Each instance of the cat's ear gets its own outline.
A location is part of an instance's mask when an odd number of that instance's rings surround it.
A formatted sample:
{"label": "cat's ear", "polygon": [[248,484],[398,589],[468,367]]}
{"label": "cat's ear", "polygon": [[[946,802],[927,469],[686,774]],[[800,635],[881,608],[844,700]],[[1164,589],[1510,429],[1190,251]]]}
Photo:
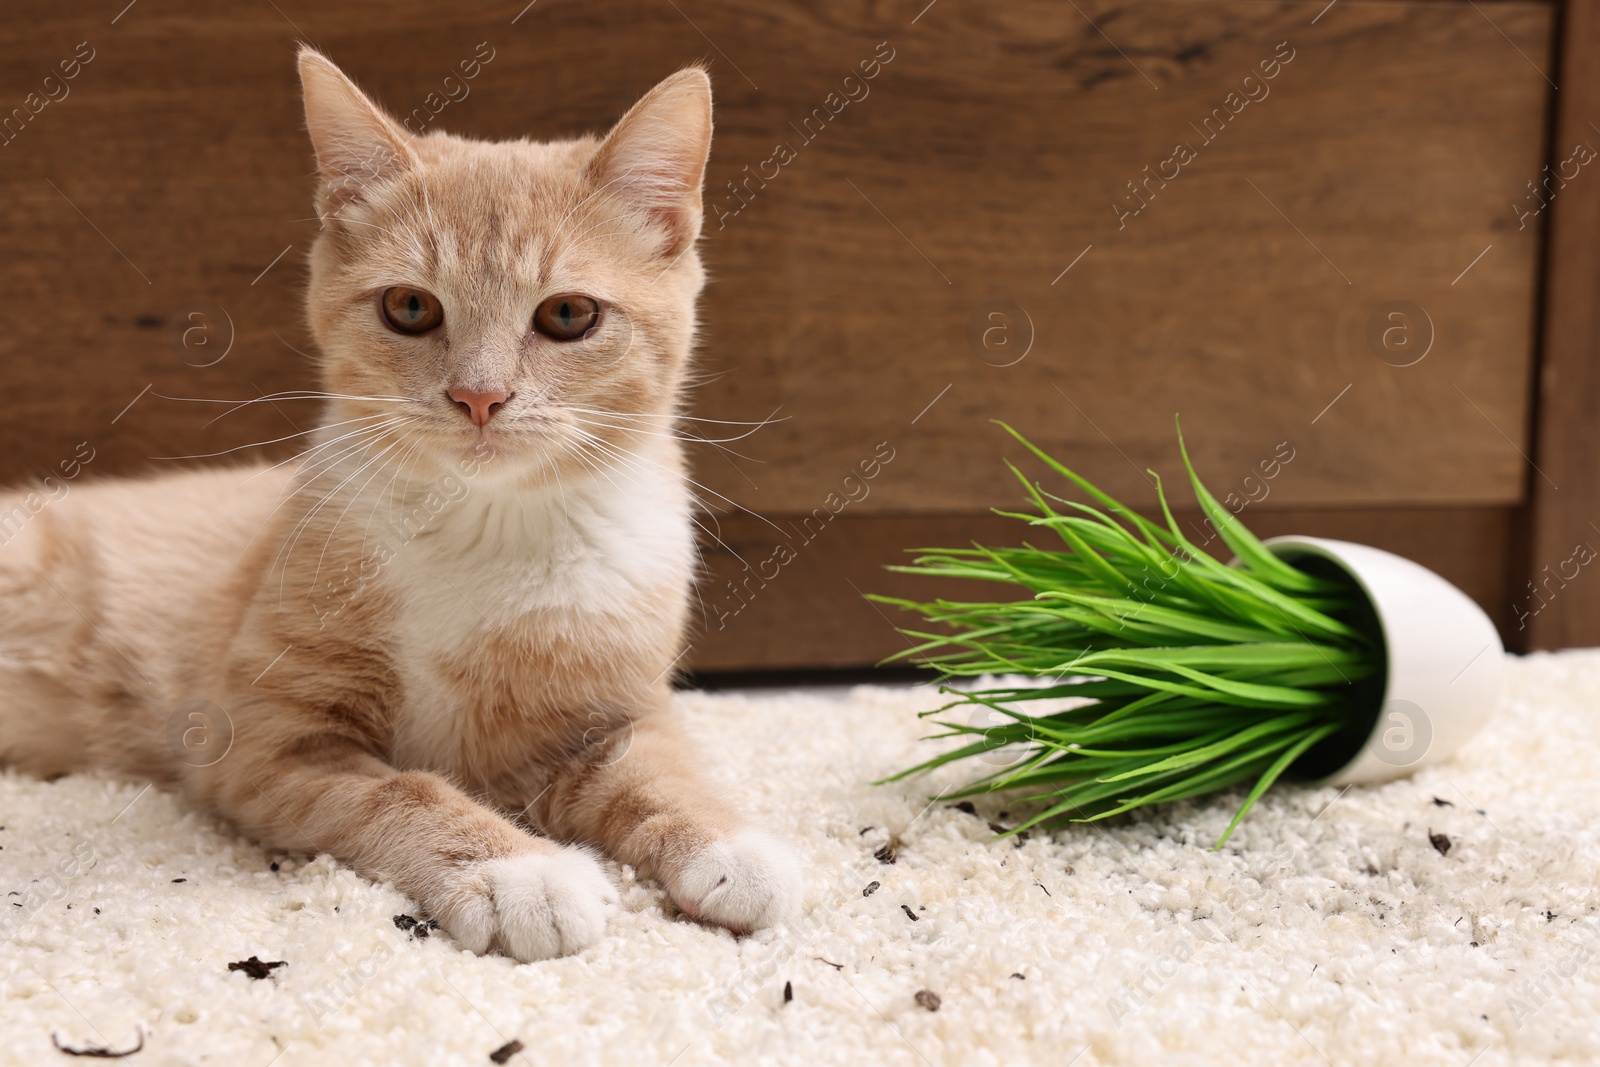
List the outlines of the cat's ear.
{"label": "cat's ear", "polygon": [[323,215],[336,213],[344,204],[363,199],[370,186],[397,176],[417,164],[406,131],[380,109],[331,60],[307,46],[298,55],[307,125],[322,175],[317,207]]}
{"label": "cat's ear", "polygon": [[712,101],[710,81],[703,69],[688,68],[666,78],[639,100],[608,133],[589,165],[589,175],[594,184],[632,200],[646,210],[664,232],[663,258],[674,258],[699,236],[703,211],[701,193],[712,133]]}

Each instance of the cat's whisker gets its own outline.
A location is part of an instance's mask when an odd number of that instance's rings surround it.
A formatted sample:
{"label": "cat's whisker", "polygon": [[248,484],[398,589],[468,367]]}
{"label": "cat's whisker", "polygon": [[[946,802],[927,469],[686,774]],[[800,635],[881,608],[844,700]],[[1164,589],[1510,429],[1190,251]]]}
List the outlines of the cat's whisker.
{"label": "cat's whisker", "polygon": [[[641,462],[665,473],[665,468],[636,453],[629,452],[579,429],[579,432],[598,453],[611,456],[611,465]],[[770,520],[703,486],[684,475],[685,481],[719,497],[763,522],[787,539],[789,534]],[[729,545],[720,537],[720,522],[718,531],[713,531],[702,523],[690,512],[690,520],[708,534],[723,548],[748,568],[748,563]],[[712,511],[704,506],[704,502],[696,498],[697,505],[709,515]]]}
{"label": "cat's whisker", "polygon": [[298,480],[307,481],[302,476],[307,469],[316,465],[310,458],[317,452],[345,441],[354,440],[364,435],[376,435],[381,436],[383,432],[418,421],[416,417],[391,415],[387,421],[349,431],[286,460],[274,465],[270,470],[302,458],[307,459],[293,473]]}
{"label": "cat's whisker", "polygon": [[780,533],[785,532],[770,520],[719,492],[704,485],[684,473],[675,471],[636,453],[606,441],[578,427],[572,427],[574,432],[602,447],[611,450],[619,455],[650,465],[662,474],[681,478],[688,484],[759,520]]}
{"label": "cat's whisker", "polygon": [[[299,459],[304,460],[293,473],[294,486],[280,503],[279,508],[305,493],[314,490],[321,479],[341,463],[358,456],[380,443],[389,435],[420,420],[415,416],[395,416],[390,421],[350,432],[280,463],[269,470]],[[354,440],[335,454],[317,457],[316,453],[332,448],[342,442]]]}
{"label": "cat's whisker", "polygon": [[713,371],[708,368],[700,367],[687,368],[684,373],[683,382],[685,389],[690,392],[697,392],[710,385],[729,377],[738,371],[740,367],[736,365]]}
{"label": "cat's whisker", "polygon": [[[387,430],[368,439],[347,445],[335,454],[319,458],[296,471],[294,484],[285,494],[274,513],[291,502],[303,499],[307,494],[320,492],[320,483],[324,476],[329,474],[344,462],[358,458],[377,445],[382,443],[391,431]],[[307,475],[306,470],[313,467],[317,468]]]}
{"label": "cat's whisker", "polygon": [[[673,470],[657,462],[578,427],[571,427],[572,432],[595,449],[597,455],[607,459],[613,465],[641,464],[661,474],[674,474]],[[685,482],[717,497],[737,509],[746,510],[736,502],[682,474]],[[763,518],[753,512],[749,512],[756,517]]]}
{"label": "cat's whisker", "polygon": [[409,498],[412,492],[412,480],[413,474],[408,473],[404,477],[403,485],[400,490],[402,497]]}
{"label": "cat's whisker", "polygon": [[279,334],[273,330],[273,335],[277,339],[287,348],[314,364],[319,362],[318,358],[304,352],[291,344]]}
{"label": "cat's whisker", "polygon": [[[728,455],[737,457],[748,462],[765,464],[766,462],[725,447],[725,443],[741,440],[754,434],[766,426],[787,419],[773,419],[779,408],[759,423],[729,423],[736,425],[748,425],[753,427],[742,434],[724,439],[715,439],[689,433],[669,423],[666,431],[642,429],[637,426],[639,422],[659,423],[667,420],[666,416],[613,412],[567,406],[563,409],[570,414],[576,412],[623,420],[626,431],[673,438],[696,443],[710,444]],[[603,428],[612,428],[610,424],[592,422],[577,417],[576,421]],[[725,420],[698,420],[710,422],[719,422]]]}
{"label": "cat's whisker", "polygon": [[552,477],[557,486],[563,509],[563,514],[569,524],[571,523],[571,516],[566,497],[563,484],[560,478],[559,465],[554,456],[546,456],[543,461],[549,466]]}
{"label": "cat's whisker", "polygon": [[724,452],[755,463],[765,463],[765,461],[746,456],[734,450],[725,447],[726,443],[740,441],[752,435],[755,430],[730,438],[718,439],[704,437],[673,428],[666,430],[654,430],[645,428],[642,424],[644,420],[625,421],[618,423],[610,423],[593,419],[587,419],[574,415],[574,421],[589,426],[659,437],[691,443],[711,445]]}
{"label": "cat's whisker", "polygon": [[[336,456],[331,458],[325,457],[303,465],[294,472],[296,484],[293,492],[297,494],[312,490],[342,462],[354,458],[419,420],[411,418],[398,420],[373,433],[368,439],[349,444]],[[319,468],[309,473],[305,472],[314,467]]]}
{"label": "cat's whisker", "polygon": [[[604,463],[601,456],[590,456],[587,450],[580,448],[569,453],[589,470],[603,477],[621,492],[622,488],[607,471],[622,472],[614,463]],[[691,510],[687,516],[690,523],[700,529],[725,551],[736,559],[748,570],[749,565],[737,551],[720,537],[720,527],[715,531],[703,524]],[[695,573],[703,573],[706,568],[704,552],[698,541],[691,538],[690,547],[696,559]],[[628,478],[641,489],[646,488],[640,480]]]}
{"label": "cat's whisker", "polygon": [[345,507],[335,519],[330,529],[311,579],[308,595],[314,595],[317,581],[328,550],[345,516],[371,484],[385,470],[380,460],[396,448],[405,444],[398,440],[367,465],[377,464],[377,467],[360,488],[353,492]]}
{"label": "cat's whisker", "polygon": [[712,419],[681,414],[666,416],[655,413],[638,413],[582,408],[568,404],[563,406],[565,410],[574,411],[586,414],[609,415],[623,417],[646,418],[669,417],[675,421],[686,421],[735,426],[750,426],[758,429],[788,420],[792,417],[773,418],[781,406],[765,419],[760,421]]}
{"label": "cat's whisker", "polygon": [[[311,458],[316,454],[358,435],[378,433],[390,427],[386,425],[365,428],[318,445],[258,472],[243,482],[241,486],[272,470],[299,459],[306,460],[292,473],[299,483],[284,494],[278,503],[253,533],[246,545],[253,544],[270,521],[288,504],[296,499],[314,483],[315,479],[338,463],[365,447],[364,441],[349,445],[335,454],[315,459]],[[302,479],[304,471],[319,464],[323,468],[308,479]],[[396,418],[396,424],[405,425],[405,419]]]}
{"label": "cat's whisker", "polygon": [[264,447],[345,425],[390,417],[387,413],[364,416],[317,427],[266,441],[248,443],[211,453],[182,456],[154,456],[149,458],[153,460],[172,461],[193,460],[218,457],[253,448]]}
{"label": "cat's whisker", "polygon": [[[594,473],[604,478],[620,491],[622,487],[612,478],[612,474],[619,474],[641,491],[647,491],[651,488],[636,472],[626,473],[626,469],[613,460],[608,461],[606,456],[598,452],[592,453],[587,449],[581,447],[570,453]],[[691,512],[689,516],[690,522],[703,530],[728,552],[744,562],[737,552],[720,538],[720,523],[718,530],[714,531],[707,527]],[[698,546],[694,549],[699,552]]]}
{"label": "cat's whisker", "polygon": [[[603,457],[597,453],[591,457],[587,449],[580,447],[570,453],[592,471],[604,477],[614,486],[621,489],[606,471],[608,469],[622,473],[614,461],[610,463],[601,463]],[[749,565],[735,549],[720,537],[720,523],[715,531],[708,527],[691,511],[688,516],[690,523],[698,527],[722,548],[748,569]],[[704,557],[700,547],[696,542],[692,547],[703,569]],[[641,489],[649,488],[642,481],[630,478]]]}
{"label": "cat's whisker", "polygon": [[237,407],[277,401],[303,399],[340,399],[415,402],[413,398],[393,396],[345,394],[310,390],[291,390],[273,394],[265,394],[258,397],[239,400],[223,398],[202,398],[173,396],[156,393],[150,395],[165,400],[183,402],[221,404]]}
{"label": "cat's whisker", "polygon": [[765,461],[750,457],[728,447],[720,441],[698,437],[675,430],[662,431],[647,429],[638,425],[610,423],[573,416],[574,423],[603,430],[619,431],[625,434],[636,434],[656,437],[696,444],[707,444],[728,455],[753,463],[765,463]]}
{"label": "cat's whisker", "polygon": [[303,481],[304,472],[327,458],[319,455],[345,442],[356,441],[354,445],[347,446],[347,450],[362,446],[358,439],[365,436],[376,435],[408,421],[404,416],[390,416],[384,421],[360,427],[312,445],[269,466],[264,467],[248,478],[241,485],[292,463],[298,464],[291,474],[291,479]]}
{"label": "cat's whisker", "polygon": [[[412,443],[400,458],[388,483],[378,494],[363,530],[362,538],[358,559],[365,560],[367,543],[369,539],[372,524],[378,509],[384,502],[384,496],[387,492],[390,517],[392,521],[395,509],[395,491],[401,474],[423,446],[421,441]],[[409,486],[409,477],[406,484]]]}
{"label": "cat's whisker", "polygon": [[[292,538],[286,540],[273,562],[275,568],[280,557],[285,561],[280,572],[279,604],[282,604],[283,590],[289,565],[293,557],[293,552],[300,538],[313,520],[337,495],[350,482],[376,460],[365,461],[307,511],[291,530]],[[383,441],[385,437],[380,437],[357,453],[358,459]],[[388,446],[375,458],[380,458],[396,445],[398,441]]]}
{"label": "cat's whisker", "polygon": [[[268,398],[264,397],[256,401],[241,402],[216,416],[205,423],[205,427],[209,427],[248,405],[260,402],[271,403],[276,410],[277,404],[285,400],[302,399],[313,399],[325,401],[333,397],[312,397]],[[375,403],[389,403],[409,401],[409,398],[359,397],[347,397],[342,399],[369,401]]]}
{"label": "cat's whisker", "polygon": [[[377,424],[372,426],[363,427],[325,442],[313,446],[258,471],[239,484],[241,487],[256,479],[281,467],[299,460],[307,461],[300,467],[293,474],[298,475],[308,466],[315,465],[310,458],[318,453],[335,445],[363,434],[376,433],[390,424]],[[396,422],[401,421],[402,417],[394,416]]]}
{"label": "cat's whisker", "polygon": [[[307,484],[299,484],[282,494],[278,503],[259,525],[246,542],[246,550],[252,545],[272,520],[285,506],[298,497],[307,488]],[[339,438],[332,442],[324,443],[256,473],[234,488],[235,490],[260,476],[297,459],[305,458],[331,446],[346,438]],[[330,459],[326,457],[314,461],[310,460],[295,472],[296,478],[308,466],[326,461],[325,469],[363,446],[359,443],[349,446]],[[365,432],[376,432],[376,428],[368,428]]]}
{"label": "cat's whisker", "polygon": [[376,403],[416,403],[415,398],[398,396],[344,394],[310,390],[293,390],[241,400],[171,396],[157,393],[151,394],[160,399],[179,402],[227,405],[228,409],[205,424],[209,426],[236,411],[254,405],[264,403],[274,404],[300,400],[338,400],[361,401]]}

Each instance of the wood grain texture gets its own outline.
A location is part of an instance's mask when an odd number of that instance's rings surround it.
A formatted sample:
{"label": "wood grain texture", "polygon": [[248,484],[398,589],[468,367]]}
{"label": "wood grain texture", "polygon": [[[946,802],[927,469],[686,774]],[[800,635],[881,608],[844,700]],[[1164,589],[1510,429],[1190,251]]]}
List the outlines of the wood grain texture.
{"label": "wood grain texture", "polygon": [[[1580,560],[1600,550],[1600,429],[1595,422],[1600,406],[1600,176],[1591,165],[1558,191],[1550,206],[1543,318],[1544,328],[1538,385],[1537,471],[1530,471],[1530,527],[1512,590],[1521,612],[1528,612],[1529,647],[1552,648],[1600,645],[1600,581],[1591,574],[1595,567]],[[1592,123],[1600,113],[1600,4],[1587,0],[1565,4],[1552,165],[1568,158],[1578,142],[1600,148],[1600,132]]]}
{"label": "wood grain texture", "polygon": [[[310,236],[310,164],[290,58],[300,35],[322,46],[395,111],[409,115],[482,40],[496,56],[432,124],[474,136],[556,136],[604,126],[656,79],[690,60],[710,61],[719,98],[706,253],[716,281],[708,292],[700,414],[724,419],[790,418],[747,442],[754,464],[705,459],[704,481],[764,513],[808,511],[821,487],[879,439],[902,445],[904,474],[872,499],[874,513],[951,512],[995,503],[990,418],[1007,418],[1135,500],[1150,498],[1139,470],[1170,453],[1172,413],[1182,410],[1201,458],[1243,469],[1285,437],[1307,453],[1283,499],[1299,504],[1510,503],[1522,498],[1535,237],[1516,228],[1509,202],[1538,171],[1545,82],[1516,50],[1538,58],[1548,46],[1550,7],[1534,3],[1337,5],[1254,2],[1083,4],[938,5],[910,24],[920,4],[610,3],[544,0],[512,23],[518,4],[288,3],[234,9],[179,0],[133,6],[117,22],[38,1],[18,5],[0,43],[0,104],[19,103],[79,40],[96,48],[64,100],[47,106],[0,155],[0,240],[9,295],[30,311],[0,336],[8,400],[0,441],[11,474],[49,466],[86,436],[101,444],[102,471],[137,469],[149,456],[203,453],[288,432],[309,422],[307,411],[261,406],[206,430],[212,409],[155,399],[155,394],[244,397],[310,383],[299,293]],[[1401,370],[1378,361],[1362,339],[1372,310],[1399,297],[1424,306],[1437,336],[1425,361]],[[1033,321],[1033,350],[1014,367],[989,366],[968,342],[972,313],[988,299],[1014,300]],[[228,357],[210,368],[185,364],[180,339],[205,306],[224,308],[236,337]],[[1120,231],[1113,204],[1185,140],[1199,155]],[[1208,144],[1198,131],[1260,63],[1295,56]],[[738,210],[727,184],[761,169],[781,141],[796,154]],[[847,75],[878,53],[894,56],[835,116]],[[149,384],[152,390],[113,426],[110,420]]]}
{"label": "wood grain texture", "polygon": [[[887,573],[884,566],[905,561],[907,546],[959,546],[975,541],[996,546],[1020,543],[1018,521],[990,516],[852,516],[846,512],[808,542],[804,531],[788,528],[795,558],[778,568],[762,568],[781,536],[770,527],[749,517],[725,520],[718,531],[725,545],[705,545],[706,576],[700,584],[699,629],[691,664],[695,672],[865,667],[908,646],[894,627],[915,624],[915,619],[861,599],[864,592],[917,598],[982,599],[984,583],[941,581]],[[1352,540],[1395,551],[1439,572],[1484,606],[1509,641],[1518,635],[1509,605],[1508,575],[1503,567],[1483,565],[1509,557],[1514,515],[1509,508],[1417,508],[1413,509],[1245,511],[1244,517],[1261,537],[1298,533]],[[1177,512],[1180,524],[1198,523],[1198,513]],[[989,585],[989,591],[1012,597],[1016,591]]]}
{"label": "wood grain texture", "polygon": [[[1015,498],[996,459],[1017,451],[988,421],[1003,417],[1134,504],[1154,501],[1144,468],[1174,469],[1173,413],[1181,411],[1196,458],[1219,493],[1236,490],[1285,442],[1298,457],[1273,481],[1264,532],[1282,515],[1308,517],[1294,528],[1405,546],[1483,599],[1504,601],[1509,509],[1526,500],[1538,225],[1520,228],[1514,204],[1540,172],[1553,15],[1550,3],[1325,2],[1028,0],[1003,5],[835,0],[812,4],[719,0],[426,4],[400,0],[212,6],[193,0],[145,1],[121,13],[22,0],[0,30],[0,120],[85,40],[96,50],[62,98],[29,117],[0,153],[0,267],[15,314],[0,335],[0,478],[43,475],[89,441],[94,475],[132,472],[299,432],[314,419],[306,403],[256,404],[213,424],[217,408],[161,396],[244,399],[315,383],[301,305],[313,175],[291,59],[297,40],[315,42],[399,115],[413,114],[484,41],[495,57],[429,124],[474,137],[556,137],[605,127],[654,82],[688,62],[708,62],[719,98],[704,250],[710,271],[696,415],[733,421],[781,417],[731,448],[697,447],[695,471],[735,548],[762,549],[755,513],[785,525],[826,506],[882,443],[896,454],[839,522],[835,548],[818,541],[725,635],[708,634],[698,667],[862,664],[892,649],[841,576],[859,583],[905,543],[987,535],[986,508]],[[1391,300],[1413,300],[1431,319],[1432,347],[1411,367],[1380,361],[1366,339],[1376,309]],[[1571,415],[1594,399],[1574,385],[1594,320],[1582,319],[1554,386]],[[1196,153],[1171,180],[1149,182],[1138,215],[1128,185],[1171,158],[1179,141]],[[1263,97],[1232,112],[1253,74],[1288,48]],[[1592,286],[1594,251],[1576,245],[1560,257]],[[860,64],[893,54],[865,81]]]}
{"label": "wood grain texture", "polygon": [[[871,95],[812,147],[709,241],[714,263],[760,264],[755,277],[726,271],[708,309],[710,370],[731,375],[706,393],[706,408],[725,417],[757,417],[780,405],[791,420],[751,443],[753,500],[784,509],[879,437],[903,446],[903,479],[870,504],[879,513],[942,512],[994,503],[991,418],[1005,418],[1133,500],[1151,501],[1140,471],[1171,453],[1173,412],[1182,411],[1201,458],[1244,469],[1283,438],[1303,445],[1308,457],[1283,495],[1298,505],[1515,501],[1521,498],[1536,246],[1533,228],[1518,231],[1509,199],[1539,172],[1545,82],[1476,10],[1452,5],[1341,5],[1312,28],[1316,5],[1085,6],[1128,57],[1124,59],[1070,6],[1012,8],[1014,23],[976,6],[934,8]],[[1146,165],[1156,166],[1244,77],[1288,39],[1295,61],[1121,231],[1112,206]],[[1368,319],[1382,302],[1409,298],[1429,310],[1437,338],[1425,361],[1403,369],[1380,363],[1363,339]],[[1005,369],[986,364],[967,342],[971,315],[988,299],[1012,300],[1031,317],[1036,341],[1026,359]],[[1545,49],[1549,10],[1519,5],[1484,10],[1532,56]],[[751,315],[788,326],[770,337],[749,329]],[[778,130],[804,97],[772,110]]]}

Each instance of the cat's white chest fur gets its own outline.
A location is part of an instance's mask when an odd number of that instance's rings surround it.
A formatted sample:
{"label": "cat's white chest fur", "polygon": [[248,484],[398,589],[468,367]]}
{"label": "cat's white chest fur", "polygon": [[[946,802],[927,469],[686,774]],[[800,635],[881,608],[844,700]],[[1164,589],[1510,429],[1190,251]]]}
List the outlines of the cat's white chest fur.
{"label": "cat's white chest fur", "polygon": [[[513,642],[588,647],[619,656],[661,644],[661,629],[676,625],[676,619],[652,619],[640,603],[658,600],[664,590],[681,596],[694,566],[689,499],[681,478],[635,469],[576,479],[564,478],[560,486],[521,491],[470,479],[396,552],[379,579],[399,608],[394,625],[394,661],[402,680],[403,702],[394,722],[397,756],[408,763],[446,763],[455,745],[451,726],[474,709],[464,707],[462,690],[440,671],[440,664],[470,661],[493,635],[514,635]],[[521,683],[538,685],[537,672]],[[483,670],[497,669],[483,656]],[[540,659],[531,649],[529,663]]]}

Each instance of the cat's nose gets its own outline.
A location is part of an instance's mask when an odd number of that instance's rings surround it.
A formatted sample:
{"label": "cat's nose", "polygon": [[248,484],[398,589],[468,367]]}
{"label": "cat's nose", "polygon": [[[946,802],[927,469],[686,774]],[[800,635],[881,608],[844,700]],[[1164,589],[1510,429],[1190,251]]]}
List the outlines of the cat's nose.
{"label": "cat's nose", "polygon": [[480,428],[486,425],[496,413],[509,399],[511,394],[504,391],[480,391],[458,386],[448,392],[449,398]]}

